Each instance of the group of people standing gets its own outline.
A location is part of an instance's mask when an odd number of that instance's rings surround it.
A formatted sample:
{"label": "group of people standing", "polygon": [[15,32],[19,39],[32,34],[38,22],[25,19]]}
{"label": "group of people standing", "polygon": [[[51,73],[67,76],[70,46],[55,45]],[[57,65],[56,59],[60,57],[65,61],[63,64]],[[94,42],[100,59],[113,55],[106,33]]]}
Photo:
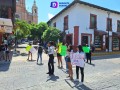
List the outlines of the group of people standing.
{"label": "group of people standing", "polygon": [[[73,46],[72,45],[68,45],[64,43],[62,43],[62,46],[66,47],[66,49],[64,49],[64,53],[65,53],[67,54],[63,55],[60,53],[61,52],[60,47],[60,45],[55,46],[54,42],[50,41],[49,43],[48,41],[47,48],[48,49],[45,49],[43,48],[41,44],[39,44],[38,48],[38,52],[37,65],[40,57],[40,64],[42,64],[42,57],[43,49],[45,52],[46,53],[47,53],[49,57],[48,64],[48,70],[47,74],[49,74],[49,76],[54,75],[54,67],[55,69],[54,65],[54,61],[55,53],[57,53],[58,64],[58,68],[63,68],[63,65],[62,56],[64,56],[64,57],[66,64],[66,71],[68,74],[67,78],[71,78],[69,79],[73,80],[73,72],[72,68],[73,64],[71,63],[71,59],[70,54],[73,53],[77,53],[79,54],[81,59],[79,63],[79,66],[76,65],[76,81],[79,81],[79,70],[81,74],[81,83],[85,82],[84,81],[84,70],[85,62],[89,63],[88,62],[89,59],[90,61],[90,65],[91,63],[91,51],[90,49],[89,53],[84,52],[83,48],[84,47],[80,45],[73,49]],[[86,47],[88,47],[87,44]],[[76,50],[76,51],[74,50],[75,48]],[[29,55],[28,58],[29,60]],[[87,58],[87,62],[86,60]]]}
{"label": "group of people standing", "polygon": [[[75,52],[72,45],[68,45],[64,43],[62,43],[62,46],[66,47],[66,52],[65,50],[66,55],[64,55],[65,60],[66,64],[66,69],[68,73],[68,79],[69,77],[72,81],[73,79],[73,73],[72,66],[73,66],[71,62],[70,54],[73,53],[79,53],[81,57],[79,58],[81,58],[80,62],[80,66],[76,66],[76,81],[79,81],[79,71],[80,69],[81,77],[81,83],[85,82],[84,81],[84,68],[86,60],[87,57],[87,63],[89,59],[90,61],[90,65],[91,63],[91,51],[88,52],[90,53],[86,53],[83,51],[83,47],[81,45],[77,46],[76,50],[78,51]],[[56,49],[53,42],[49,42],[48,45],[48,51],[47,49],[49,57],[48,66],[48,72],[47,74],[51,75],[49,76],[54,75],[54,56],[55,52],[57,52],[58,66],[58,68],[63,68],[62,56],[64,56],[58,51],[60,51],[59,49],[60,45],[57,45]],[[87,44],[86,47],[88,47]]]}
{"label": "group of people standing", "polygon": [[10,61],[9,55],[9,51],[10,52],[7,44],[1,44],[0,47],[0,60]]}

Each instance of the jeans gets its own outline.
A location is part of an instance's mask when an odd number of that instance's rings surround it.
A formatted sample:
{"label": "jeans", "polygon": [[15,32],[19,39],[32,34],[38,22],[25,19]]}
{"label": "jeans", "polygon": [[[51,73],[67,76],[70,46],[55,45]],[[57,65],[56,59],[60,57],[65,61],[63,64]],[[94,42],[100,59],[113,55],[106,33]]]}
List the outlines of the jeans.
{"label": "jeans", "polygon": [[42,53],[38,53],[37,64],[40,57],[41,60],[40,63],[42,63]]}
{"label": "jeans", "polygon": [[49,74],[54,74],[54,58],[53,54],[50,54],[49,57],[48,66]]}
{"label": "jeans", "polygon": [[84,80],[84,68],[82,67],[76,66],[76,75],[78,80],[79,78],[79,69],[80,67],[81,75],[81,82],[85,81]]}
{"label": "jeans", "polygon": [[68,61],[66,57],[65,57],[66,69],[67,70],[68,70],[68,66],[67,61]]}

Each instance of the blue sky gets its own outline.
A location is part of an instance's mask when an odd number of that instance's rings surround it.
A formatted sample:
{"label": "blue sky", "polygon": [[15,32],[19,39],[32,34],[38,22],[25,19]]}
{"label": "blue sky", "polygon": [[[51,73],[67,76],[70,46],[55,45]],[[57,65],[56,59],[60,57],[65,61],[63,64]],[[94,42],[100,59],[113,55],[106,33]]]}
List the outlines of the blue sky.
{"label": "blue sky", "polygon": [[[36,0],[36,3],[38,7],[38,14],[39,20],[37,21],[42,22],[46,22],[52,17],[62,10],[63,8],[64,10],[64,7],[52,8],[51,9],[50,4],[52,1],[63,2],[69,2],[70,3],[74,0]],[[120,1],[120,0],[82,0],[82,1],[91,3],[97,5],[108,8],[113,10],[120,11],[120,3],[119,5]],[[33,3],[34,0],[26,0],[26,8],[28,11],[32,11],[31,10]]]}

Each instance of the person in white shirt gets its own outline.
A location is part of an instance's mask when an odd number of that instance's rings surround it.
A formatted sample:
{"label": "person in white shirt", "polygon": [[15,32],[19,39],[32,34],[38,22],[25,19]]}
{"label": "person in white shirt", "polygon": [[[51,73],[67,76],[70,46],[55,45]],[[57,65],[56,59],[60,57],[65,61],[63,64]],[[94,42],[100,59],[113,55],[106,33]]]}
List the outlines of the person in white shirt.
{"label": "person in white shirt", "polygon": [[81,45],[80,44],[77,48],[77,53],[81,54],[80,55],[81,61],[80,59],[79,66],[76,66],[76,81],[79,81],[79,68],[81,72],[81,83],[80,84],[82,85],[84,81],[84,73],[85,59],[85,54],[84,53]]}
{"label": "person in white shirt", "polygon": [[48,53],[49,57],[48,66],[48,73],[47,74],[51,75],[49,76],[54,75],[54,49],[55,51],[54,43],[53,42],[49,42],[48,45]]}

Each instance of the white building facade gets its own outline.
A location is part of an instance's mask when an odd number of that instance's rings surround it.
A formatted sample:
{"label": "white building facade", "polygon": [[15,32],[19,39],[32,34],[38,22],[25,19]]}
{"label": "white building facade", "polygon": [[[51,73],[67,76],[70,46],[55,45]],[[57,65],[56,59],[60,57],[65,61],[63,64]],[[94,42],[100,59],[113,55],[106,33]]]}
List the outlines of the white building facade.
{"label": "white building facade", "polygon": [[96,48],[96,50],[104,51],[109,50],[109,51],[120,50],[120,12],[111,10],[106,8],[105,8],[95,5],[81,1],[77,0],[75,0],[68,6],[51,19],[48,22],[49,25],[52,26],[53,26],[62,31],[65,31],[66,33],[66,42],[75,46],[79,45],[83,45],[88,44],[90,47],[90,45],[94,45]]}

